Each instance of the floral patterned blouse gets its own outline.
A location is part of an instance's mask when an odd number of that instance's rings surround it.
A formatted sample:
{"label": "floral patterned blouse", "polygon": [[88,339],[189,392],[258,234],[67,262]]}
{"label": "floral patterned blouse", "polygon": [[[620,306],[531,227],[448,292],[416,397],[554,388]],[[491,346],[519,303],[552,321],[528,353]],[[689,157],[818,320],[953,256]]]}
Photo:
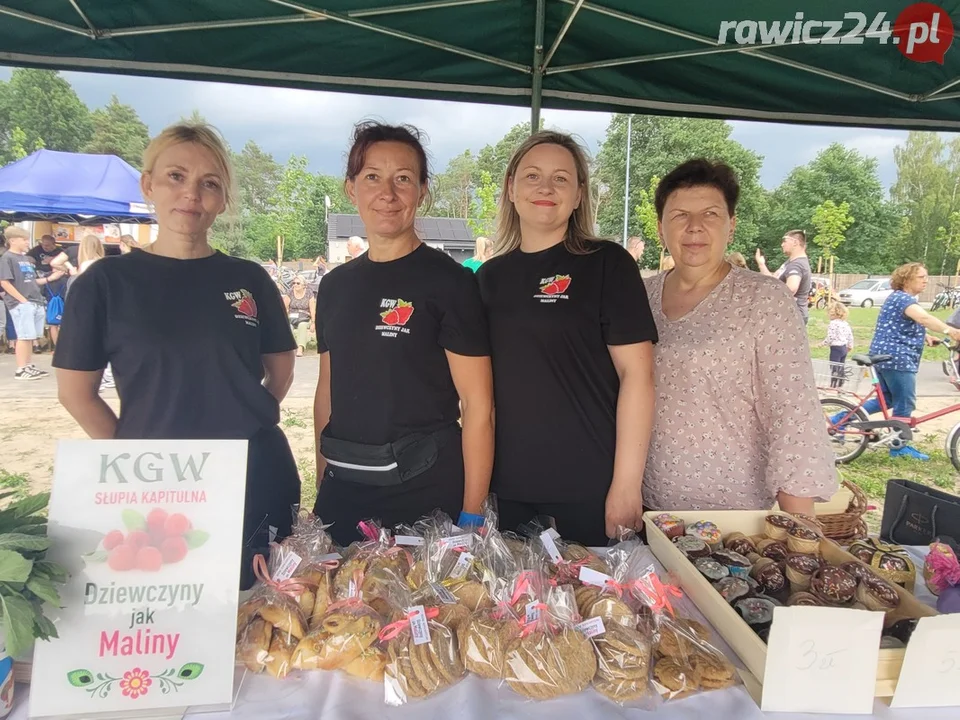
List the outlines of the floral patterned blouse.
{"label": "floral patterned blouse", "polygon": [[837,474],[815,386],[806,332],[792,296],[780,281],[735,266],[710,294],[682,318],[670,321],[662,313],[662,290],[666,272],[645,281],[660,340],[655,349],[656,413],[644,478],[644,506],[663,510],[768,509],[774,504],[779,490],[798,497],[829,498],[837,489]]}

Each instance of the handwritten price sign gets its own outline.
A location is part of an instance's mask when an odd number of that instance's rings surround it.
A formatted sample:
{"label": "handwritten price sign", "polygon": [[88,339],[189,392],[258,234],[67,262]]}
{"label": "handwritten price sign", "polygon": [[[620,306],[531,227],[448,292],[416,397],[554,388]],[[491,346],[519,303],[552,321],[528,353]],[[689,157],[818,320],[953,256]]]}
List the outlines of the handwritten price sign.
{"label": "handwritten price sign", "polygon": [[908,645],[902,669],[891,707],[939,707],[960,705],[960,615],[941,615],[920,619]]}
{"label": "handwritten price sign", "polygon": [[776,607],[769,639],[763,687],[762,710],[772,712],[797,712],[851,714],[869,714],[873,707],[883,614],[850,609],[817,607]]}

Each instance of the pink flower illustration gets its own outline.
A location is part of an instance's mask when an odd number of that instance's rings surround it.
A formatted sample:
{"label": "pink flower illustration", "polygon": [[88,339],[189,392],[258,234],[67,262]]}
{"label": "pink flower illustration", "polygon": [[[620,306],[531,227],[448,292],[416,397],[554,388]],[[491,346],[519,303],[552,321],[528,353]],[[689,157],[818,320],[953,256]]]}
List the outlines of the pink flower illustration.
{"label": "pink flower illustration", "polygon": [[132,699],[136,699],[148,692],[148,689],[152,682],[149,671],[138,668],[134,668],[133,670],[125,672],[120,684],[123,696],[128,696]]}

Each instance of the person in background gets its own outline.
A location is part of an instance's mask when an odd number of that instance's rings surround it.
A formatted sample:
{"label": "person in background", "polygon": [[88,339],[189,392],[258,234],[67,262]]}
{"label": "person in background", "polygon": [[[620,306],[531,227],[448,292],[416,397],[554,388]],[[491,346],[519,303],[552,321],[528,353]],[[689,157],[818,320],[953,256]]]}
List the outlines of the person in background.
{"label": "person in background", "polygon": [[847,309],[842,303],[832,302],[828,308],[829,322],[825,339],[821,344],[830,347],[831,388],[839,388],[843,386],[845,381],[845,363],[848,352],[852,351],[854,346],[854,337],[852,329],[847,320],[849,314]]}
{"label": "person in background", "polygon": [[628,239],[626,247],[631,256],[638,265],[640,265],[645,248],[645,243],[642,237],[638,236],[633,236]]}
{"label": "person in background", "polygon": [[[58,244],[54,236],[47,234],[42,236],[38,244],[29,250],[26,254],[35,260],[38,276],[43,277],[49,276],[54,270],[51,266],[51,262],[63,251],[63,247]],[[62,300],[65,293],[66,283],[66,278],[61,275],[60,279],[50,282],[44,286],[43,291],[48,306],[58,297]],[[51,347],[55,346],[58,339],[59,325],[59,319],[48,311],[47,316],[47,324],[50,333]],[[39,350],[35,345],[34,351]]]}
{"label": "person in background", "polygon": [[282,296],[289,318],[294,329],[294,333],[297,343],[297,357],[301,357],[308,343],[310,336],[316,331],[316,298],[313,292],[307,287],[303,277],[296,275],[292,282],[290,293]]}
{"label": "person in background", "polygon": [[482,524],[481,507],[488,493],[493,457],[493,403],[489,345],[483,310],[474,276],[450,257],[420,241],[415,230],[416,213],[428,196],[429,168],[418,129],[367,122],[357,125],[348,157],[345,190],[363,221],[370,244],[369,251],[330,271],[321,284],[317,302],[317,335],[320,364],[314,411],[317,451],[318,494],[313,514],[332,525],[330,533],[343,546],[359,538],[357,523],[364,518],[378,518],[385,527],[413,523],[438,508],[459,521],[460,527]]}
{"label": "person in background", "polygon": [[480,266],[489,258],[490,242],[487,237],[478,236],[475,241],[475,252],[473,256],[463,261],[462,265],[468,268],[475,273],[479,270]]}
{"label": "person in background", "polygon": [[[0,340],[2,344],[4,354],[13,354],[15,351],[15,331],[12,325],[12,320],[6,311],[6,306],[2,301],[4,294],[2,288],[0,288]],[[7,241],[1,229],[0,231],[0,258],[7,252]]]}
{"label": "person in background", "polygon": [[[156,241],[142,249],[93,263],[73,282],[64,315],[59,347],[54,356],[60,402],[92,439],[227,439],[247,441],[247,474],[242,537],[241,588],[253,583],[252,563],[255,553],[269,553],[270,542],[290,534],[293,505],[300,502],[300,481],[294,457],[280,427],[279,405],[292,384],[296,347],[279,293],[265,270],[254,262],[225,255],[210,246],[208,235],[213,222],[234,200],[230,156],[220,135],[207,124],[179,123],[163,130],[145,149],[140,186],[144,198],[154,206],[158,229]],[[98,393],[106,364],[113,367],[120,403],[119,417]]]}
{"label": "person in background", "polygon": [[[910,418],[916,406],[916,381],[924,345],[934,345],[938,341],[926,332],[948,334],[956,342],[960,342],[960,329],[952,327],[930,314],[921,307],[917,298],[927,286],[928,272],[924,265],[917,261],[899,266],[891,275],[890,284],[894,291],[884,302],[880,310],[869,351],[871,355],[890,355],[891,359],[873,365],[878,377],[887,407],[892,409],[893,417]],[[923,461],[929,460],[929,456],[908,445],[897,448],[890,448],[890,457],[905,457]],[[873,398],[861,407],[869,415],[881,411],[879,398]],[[842,412],[829,417],[831,426],[842,421],[846,413]],[[831,428],[831,434],[842,436],[844,425]]]}
{"label": "person in background", "polygon": [[654,196],[660,237],[677,264],[674,270],[646,279],[647,290],[660,337],[655,356],[657,411],[644,480],[644,499],[649,508],[667,511],[679,508],[695,510],[769,510],[777,500],[784,512],[813,515],[815,501],[831,497],[837,489],[837,476],[816,389],[806,333],[791,293],[778,281],[731,265],[724,258],[734,235],[740,186],[732,167],[704,159],[692,159],[673,169],[661,179]]}
{"label": "person in background", "polygon": [[776,272],[771,272],[767,267],[765,258],[758,247],[754,256],[758,265],[759,272],[767,276],[775,277],[783,281],[795,299],[796,304],[805,324],[809,322],[809,295],[812,282],[812,273],[806,251],[807,240],[804,230],[789,230],[781,239],[781,249],[788,259]]}
{"label": "person in background", "polygon": [[550,516],[564,539],[600,547],[622,527],[639,529],[642,522],[642,481],[654,411],[653,346],[658,337],[636,261],[621,244],[594,237],[588,160],[585,152],[570,135],[544,130],[531,136],[512,154],[503,180],[493,257],[483,265],[477,276],[490,327],[496,411],[496,451],[492,488],[498,498],[501,528],[513,530],[538,516]]}
{"label": "person in background", "polygon": [[8,245],[8,251],[0,257],[0,285],[4,292],[4,302],[7,312],[12,318],[17,338],[15,347],[17,366],[14,377],[18,380],[35,380],[45,378],[49,373],[38,368],[32,362],[34,341],[43,337],[46,317],[43,295],[40,288],[61,278],[63,272],[55,271],[44,277],[39,276],[34,258],[27,255],[30,233],[18,227],[10,226],[4,232]]}
{"label": "person in background", "polygon": [[732,252],[726,255],[726,261],[733,266],[738,268],[747,269],[747,263],[745,257],[739,252]]}
{"label": "person in background", "polygon": [[60,270],[68,277],[73,275],[77,272],[79,245],[65,245],[60,253],[49,262],[52,269]]}
{"label": "person in background", "polygon": [[356,236],[351,236],[348,240],[346,248],[347,254],[345,262],[357,258],[366,251],[366,245],[362,237]]}
{"label": "person in background", "polygon": [[119,250],[121,255],[127,254],[135,249],[139,249],[141,247],[133,235],[124,234],[119,237]]}

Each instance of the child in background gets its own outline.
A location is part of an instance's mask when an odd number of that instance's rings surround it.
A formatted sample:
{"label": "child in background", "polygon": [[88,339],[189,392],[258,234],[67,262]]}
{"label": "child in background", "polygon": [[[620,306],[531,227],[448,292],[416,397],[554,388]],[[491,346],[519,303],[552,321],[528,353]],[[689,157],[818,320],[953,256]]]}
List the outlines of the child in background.
{"label": "child in background", "polygon": [[831,388],[839,388],[843,386],[845,379],[845,362],[848,352],[854,348],[854,338],[852,329],[847,321],[848,311],[844,305],[838,302],[832,302],[828,308],[829,323],[826,336],[822,344],[830,346]]}

